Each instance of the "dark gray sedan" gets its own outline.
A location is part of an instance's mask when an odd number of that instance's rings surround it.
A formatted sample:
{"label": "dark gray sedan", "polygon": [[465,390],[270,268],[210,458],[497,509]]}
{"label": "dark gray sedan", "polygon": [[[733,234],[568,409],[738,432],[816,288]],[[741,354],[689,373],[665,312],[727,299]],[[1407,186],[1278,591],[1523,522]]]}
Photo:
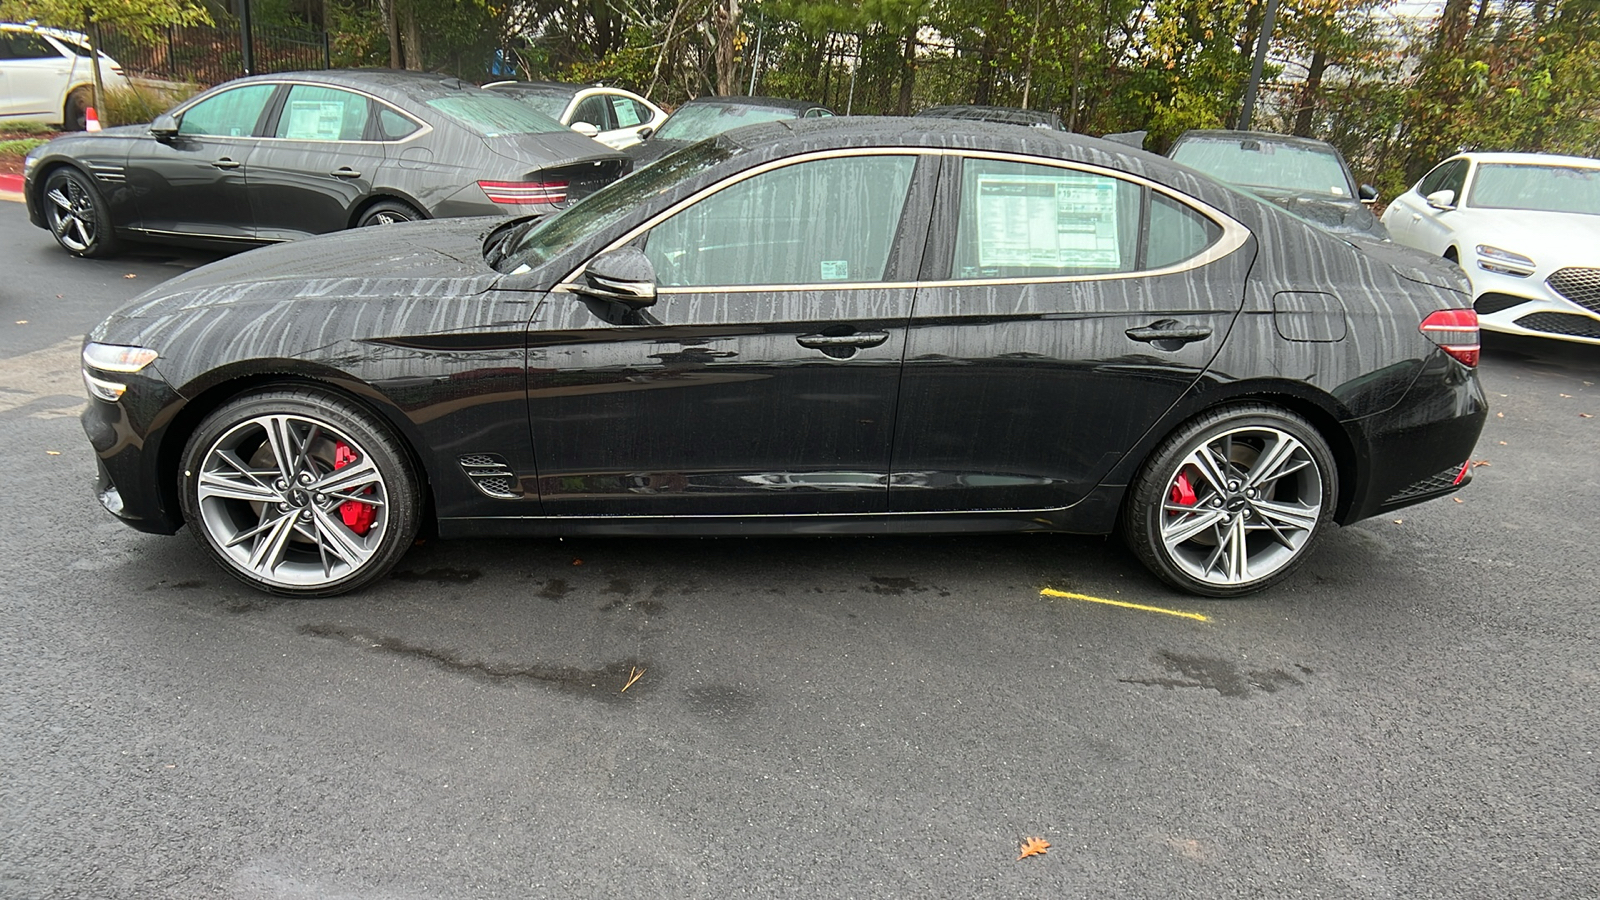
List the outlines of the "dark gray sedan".
{"label": "dark gray sedan", "polygon": [[532,213],[558,209],[627,173],[632,163],[624,156],[519,103],[447,76],[407,72],[350,70],[256,76],[221,84],[157,118],[155,123],[59,137],[28,155],[24,191],[31,220],[76,256],[110,255],[124,239],[203,245],[244,245],[280,242],[352,227],[436,217]]}

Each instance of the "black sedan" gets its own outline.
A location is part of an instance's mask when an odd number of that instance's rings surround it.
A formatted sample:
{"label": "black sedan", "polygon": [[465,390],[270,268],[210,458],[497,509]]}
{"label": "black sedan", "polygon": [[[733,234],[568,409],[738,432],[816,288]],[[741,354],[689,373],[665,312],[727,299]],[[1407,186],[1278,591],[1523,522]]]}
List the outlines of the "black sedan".
{"label": "black sedan", "polygon": [[373,582],[398,562],[428,517],[442,536],[1121,531],[1141,560],[1172,585],[1211,597],[1244,594],[1286,578],[1328,528],[1450,493],[1465,484],[1486,407],[1477,376],[1477,326],[1459,269],[1379,244],[1357,249],[1272,207],[1151,155],[1092,138],[1029,129],[900,118],[770,123],[690,146],[552,217],[487,228],[481,221],[421,222],[267,248],[191,271],[141,296],[92,330],[82,353],[91,401],[82,420],[99,460],[99,499],[133,528],[171,534],[187,523],[207,553],[245,583],[282,594],[331,595]]}
{"label": "black sedan", "polygon": [[1269,133],[1214,130],[1191,130],[1180,136],[1167,153],[1170,158],[1267,199],[1333,233],[1388,241],[1390,235],[1368,207],[1378,199],[1376,188],[1363,184],[1358,186],[1347,162],[1337,148],[1321,140]]}
{"label": "black sedan", "polygon": [[24,193],[31,219],[75,255],[97,257],[113,253],[122,239],[222,246],[272,243],[360,226],[429,218],[557,210],[627,173],[632,163],[620,154],[519,103],[446,76],[370,69],[259,76],[228,82],[187,101],[151,124],[60,137],[33,151],[26,160]]}
{"label": "black sedan", "polygon": [[666,119],[659,131],[641,134],[642,142],[626,149],[637,167],[652,162],[678,149],[736,128],[771,121],[833,117],[832,111],[816,103],[763,96],[699,97],[684,103]]}

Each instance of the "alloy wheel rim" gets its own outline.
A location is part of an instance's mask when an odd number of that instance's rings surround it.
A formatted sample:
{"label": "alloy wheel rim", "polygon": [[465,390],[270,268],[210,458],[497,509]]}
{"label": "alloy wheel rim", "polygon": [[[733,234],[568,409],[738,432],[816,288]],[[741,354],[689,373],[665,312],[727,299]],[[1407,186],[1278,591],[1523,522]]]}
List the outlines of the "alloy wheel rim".
{"label": "alloy wheel rim", "polygon": [[63,245],[76,252],[86,251],[92,246],[95,238],[94,221],[94,205],[85,188],[70,178],[65,178],[46,194],[51,228],[55,236]]}
{"label": "alloy wheel rim", "polygon": [[377,225],[390,225],[410,221],[409,217],[399,213],[391,211],[382,211],[374,215],[371,220],[370,224]]}
{"label": "alloy wheel rim", "polygon": [[1278,428],[1252,426],[1234,429],[1212,437],[1191,451],[1180,463],[1168,481],[1160,503],[1159,536],[1168,557],[1189,576],[1208,585],[1231,588],[1262,580],[1283,569],[1299,556],[1319,524],[1324,501],[1322,475],[1316,460],[1302,441]]}
{"label": "alloy wheel rim", "polygon": [[241,570],[262,581],[284,587],[318,587],[339,581],[362,569],[378,552],[389,524],[387,487],[381,473],[361,445],[325,422],[294,415],[272,414],[253,417],[233,426],[207,448],[196,482],[199,516],[214,545]]}

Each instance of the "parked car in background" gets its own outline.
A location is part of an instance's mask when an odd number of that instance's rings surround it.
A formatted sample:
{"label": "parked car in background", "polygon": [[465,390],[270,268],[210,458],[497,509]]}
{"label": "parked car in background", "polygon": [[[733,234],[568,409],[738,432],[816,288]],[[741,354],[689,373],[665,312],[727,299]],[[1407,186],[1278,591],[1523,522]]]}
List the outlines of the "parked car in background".
{"label": "parked car in background", "polygon": [[487,89],[511,97],[566,125],[615,149],[624,149],[638,143],[666,121],[668,114],[645,98],[631,92],[613,87],[547,82],[525,82],[503,81],[483,85]]}
{"label": "parked car in background", "polygon": [[1457,268],[1386,243],[1345,241],[1169,161],[1091,137],[904,117],[756,124],[676,152],[549,218],[503,224],[486,236],[477,222],[420,222],[263,249],[188,272],[147,292],[91,330],[82,354],[91,399],[81,421],[98,458],[100,502],[135,529],[170,534],[186,525],[209,557],[248,586],[288,595],[331,596],[381,579],[408,552],[426,516],[442,536],[1121,532],[1139,559],[1170,585],[1207,596],[1239,596],[1289,577],[1329,528],[1451,493],[1465,484],[1486,408],[1476,372],[1478,331]]}
{"label": "parked car in background", "polygon": [[629,158],[511,99],[447,76],[376,70],[350,70],[258,76],[230,81],[183,103],[151,124],[60,137],[32,151],[25,160],[24,193],[31,220],[77,256],[102,256],[114,251],[121,239],[224,245],[271,243],[354,227],[433,217],[521,214],[554,211],[628,173]]}
{"label": "parked car in background", "polygon": [[673,112],[661,129],[627,151],[638,166],[654,161],[677,149],[741,126],[779,120],[830,117],[834,115],[832,111],[815,103],[768,97],[731,97],[703,97],[688,101]]}
{"label": "parked car in background", "polygon": [[1600,345],[1600,159],[1524,153],[1464,153],[1442,162],[1388,206],[1383,221],[1397,242],[1458,262],[1472,282],[1475,307],[1484,329]]}
{"label": "parked car in background", "polygon": [[[0,23],[0,121],[38,121],[70,131],[81,131],[85,127],[86,111],[93,103],[94,73],[87,38],[79,32],[11,23]],[[129,84],[119,64],[109,56],[100,53],[101,81],[107,90],[128,88]]]}
{"label": "parked car in background", "polygon": [[916,113],[915,117],[956,119],[1022,125],[1058,131],[1065,131],[1065,126],[1057,113],[1041,110],[1032,110],[1008,107],[970,105],[942,105],[928,108]]}
{"label": "parked car in background", "polygon": [[1387,240],[1389,235],[1368,207],[1378,199],[1378,191],[1369,185],[1358,185],[1343,155],[1330,144],[1320,140],[1268,133],[1219,130],[1191,130],[1180,136],[1167,153],[1170,158],[1221,180],[1249,191],[1333,233]]}

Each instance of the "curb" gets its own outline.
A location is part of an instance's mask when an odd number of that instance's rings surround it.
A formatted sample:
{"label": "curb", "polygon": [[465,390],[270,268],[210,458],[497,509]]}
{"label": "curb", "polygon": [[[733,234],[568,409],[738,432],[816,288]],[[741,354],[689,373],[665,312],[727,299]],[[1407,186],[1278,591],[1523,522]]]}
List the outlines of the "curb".
{"label": "curb", "polygon": [[0,174],[0,199],[21,201],[24,184],[24,178],[20,175]]}

